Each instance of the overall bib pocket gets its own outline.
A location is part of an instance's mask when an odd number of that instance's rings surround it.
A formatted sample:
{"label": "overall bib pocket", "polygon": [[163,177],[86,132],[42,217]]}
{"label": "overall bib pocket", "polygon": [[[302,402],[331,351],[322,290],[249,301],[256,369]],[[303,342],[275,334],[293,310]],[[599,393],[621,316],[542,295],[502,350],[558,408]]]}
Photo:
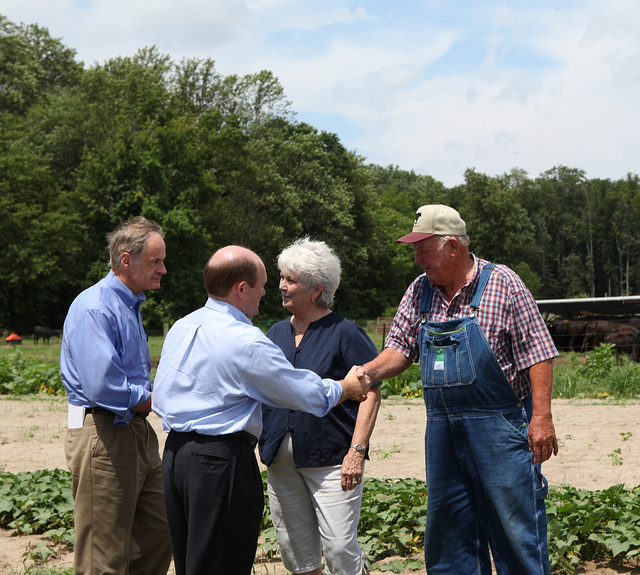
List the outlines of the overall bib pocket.
{"label": "overall bib pocket", "polygon": [[469,344],[467,329],[465,325],[450,328],[441,324],[435,329],[433,324],[426,323],[422,326],[421,357],[421,368],[424,388],[469,385],[475,381],[476,375],[472,354]]}

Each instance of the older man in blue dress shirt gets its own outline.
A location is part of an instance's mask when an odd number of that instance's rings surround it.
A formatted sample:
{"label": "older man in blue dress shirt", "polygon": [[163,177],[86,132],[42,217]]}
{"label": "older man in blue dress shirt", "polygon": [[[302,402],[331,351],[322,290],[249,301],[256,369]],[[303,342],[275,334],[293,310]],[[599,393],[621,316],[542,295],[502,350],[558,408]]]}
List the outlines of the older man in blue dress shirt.
{"label": "older man in blue dress shirt", "polygon": [[238,246],[228,246],[215,253],[205,267],[205,282],[209,298],[203,307],[175,323],[166,338],[154,385],[153,408],[162,418],[164,429],[170,431],[163,456],[163,474],[166,506],[177,575],[249,575],[252,570],[263,509],[262,484],[254,450],[262,429],[261,410],[262,403],[310,412],[321,417],[343,400],[364,395],[370,387],[370,378],[357,379],[354,368],[342,382],[322,378],[310,371],[294,369],[277,347],[248,319],[257,314],[267,278],[264,264],[254,252]]}
{"label": "older man in blue dress shirt", "polygon": [[160,457],[156,434],[145,418],[151,408],[149,349],[138,306],[145,300],[144,290],[158,288],[166,270],[164,263],[166,253],[161,226],[140,217],[122,224],[108,236],[112,269],[105,278],[79,295],[72,304],[65,321],[61,351],[61,376],[69,397],[69,423],[64,450],[73,480],[75,533],[74,574],[165,575],[171,560],[171,549],[163,501]]}

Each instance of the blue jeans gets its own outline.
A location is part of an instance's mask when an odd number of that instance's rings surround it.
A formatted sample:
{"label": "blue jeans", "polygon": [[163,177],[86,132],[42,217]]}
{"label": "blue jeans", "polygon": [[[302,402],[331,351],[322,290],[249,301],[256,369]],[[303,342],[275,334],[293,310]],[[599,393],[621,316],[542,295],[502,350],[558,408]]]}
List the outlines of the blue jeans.
{"label": "blue jeans", "polygon": [[425,547],[426,568],[430,575],[491,574],[489,551],[490,545],[498,575],[549,574],[545,501],[547,486],[538,466],[533,464],[533,454],[528,451],[526,419],[521,408],[508,413],[465,413],[461,415],[429,416],[426,433],[428,501]]}

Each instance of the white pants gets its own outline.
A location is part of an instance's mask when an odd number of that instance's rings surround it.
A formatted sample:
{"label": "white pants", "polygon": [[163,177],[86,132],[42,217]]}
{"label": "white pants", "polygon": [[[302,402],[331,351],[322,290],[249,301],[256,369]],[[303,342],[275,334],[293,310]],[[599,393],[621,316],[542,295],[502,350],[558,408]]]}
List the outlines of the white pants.
{"label": "white pants", "polygon": [[355,489],[345,492],[341,488],[341,466],[294,469],[291,434],[287,433],[273,462],[268,468],[268,493],[272,518],[280,547],[284,566],[293,573],[304,573],[321,567],[323,550],[326,563],[325,574],[330,575],[360,575],[364,569],[362,551],[357,541],[357,530],[359,521],[363,484],[359,484]]}

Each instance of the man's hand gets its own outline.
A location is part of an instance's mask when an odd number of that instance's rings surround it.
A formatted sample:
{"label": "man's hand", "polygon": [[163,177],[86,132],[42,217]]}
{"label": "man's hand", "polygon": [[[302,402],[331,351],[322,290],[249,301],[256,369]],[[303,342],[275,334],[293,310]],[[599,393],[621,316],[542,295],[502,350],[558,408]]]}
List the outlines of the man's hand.
{"label": "man's hand", "polygon": [[362,373],[360,377],[356,374],[357,370],[361,369],[360,366],[353,366],[345,378],[340,382],[342,386],[343,390],[341,401],[351,398],[356,400],[363,401],[362,396],[366,399],[366,395],[371,387],[371,380],[368,375]]}
{"label": "man's hand", "polygon": [[[365,368],[361,366],[354,366],[356,369],[356,375],[358,379],[362,379],[369,376]],[[355,397],[350,398],[355,401],[364,402],[367,398],[367,393]]]}
{"label": "man's hand", "polygon": [[558,451],[558,445],[556,437],[555,430],[551,415],[539,416],[533,415],[529,426],[528,435],[529,450],[534,452],[534,464],[542,463],[549,459],[552,455],[557,455]]}
{"label": "man's hand", "polygon": [[131,406],[131,411],[136,412],[150,412],[151,410],[152,402],[152,398],[151,393],[147,400],[146,400],[139,404],[132,407]]}

